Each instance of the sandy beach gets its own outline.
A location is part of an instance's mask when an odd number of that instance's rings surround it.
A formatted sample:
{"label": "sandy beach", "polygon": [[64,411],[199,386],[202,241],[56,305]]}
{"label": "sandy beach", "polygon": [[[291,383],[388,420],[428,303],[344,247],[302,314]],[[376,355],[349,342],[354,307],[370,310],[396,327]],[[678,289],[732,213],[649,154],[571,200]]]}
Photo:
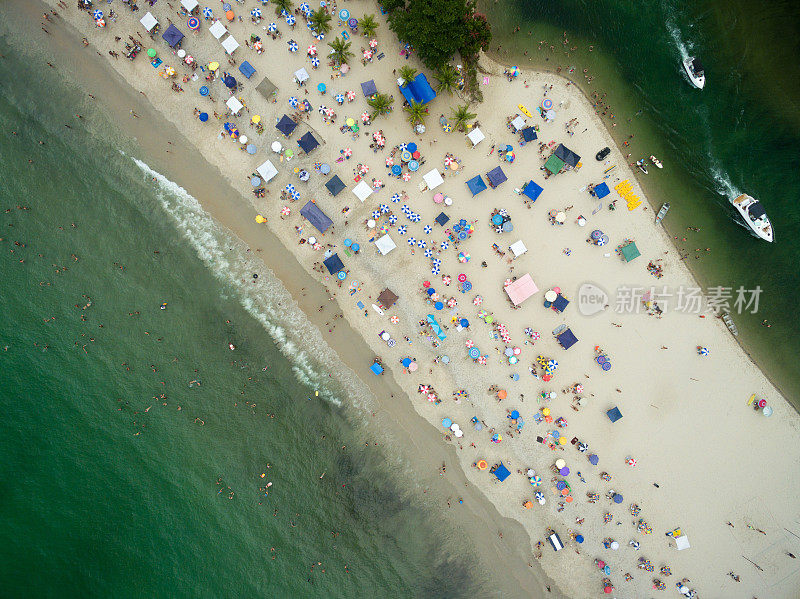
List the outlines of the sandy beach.
{"label": "sandy beach", "polygon": [[[126,97],[136,96],[177,128],[241,197],[219,199],[202,192],[205,175],[185,184],[213,216],[248,244],[275,254],[290,251],[307,274],[299,276],[292,261],[275,270],[325,339],[378,397],[376,425],[396,443],[418,449],[417,466],[462,487],[457,459],[470,486],[487,496],[494,508],[475,507],[463,518],[492,538],[485,546],[512,558],[522,597],[539,592],[546,584],[572,598],[603,594],[603,578],[610,580],[616,597],[649,597],[656,578],[670,590],[681,579],[701,597],[794,597],[800,580],[797,565],[786,553],[800,554],[796,482],[784,475],[798,464],[798,417],[703,303],[698,314],[672,310],[677,295],[656,299],[664,313],[650,314],[640,297],[621,303],[622,289],[688,289],[696,286],[644,197],[624,159],[582,95],[560,78],[525,72],[509,83],[501,65],[483,60],[483,104],[472,106],[486,139],[473,148],[462,132],[444,132],[437,121],[463,100],[442,93],[432,102],[425,135],[415,135],[405,118],[393,71],[408,63],[383,18],[377,35],[382,61],[358,62],[367,39],[354,33],[351,72],[334,79],[325,63],[314,71],[303,49],[315,42],[322,53],[338,27],[318,43],[300,21],[294,31],[278,20],[283,39],[271,40],[264,29],[274,18],[274,9],[265,5],[261,24],[249,21],[254,2],[233,7],[244,18],[225,25],[241,44],[232,66],[201,15],[201,30],[193,35],[166,1],[151,9],[165,30],[170,18],[187,36],[182,45],[202,66],[217,60],[245,85],[236,95],[248,106],[241,116],[199,122],[193,110],[224,113],[228,92],[219,81],[181,81],[193,71],[174,56],[159,35],[150,45],[179,76],[165,81],[143,53],[134,61],[110,57],[109,50],[122,52],[114,36],[145,34],[139,22],[147,9],[134,12],[117,2],[117,20],[98,30],[89,13],[51,6],[60,13],[47,28],[60,27],[62,18],[86,36],[90,45],[79,50],[106,60],[130,86]],[[348,116],[357,120],[368,107],[358,84],[373,78],[379,91],[395,95],[394,113],[362,128],[357,140],[338,130]],[[322,145],[307,156],[297,152],[297,133],[285,140],[272,124],[286,112],[292,95],[314,106],[299,131],[312,130]],[[544,178],[539,142],[563,143],[581,157],[582,168]],[[416,142],[425,164],[406,182],[388,176],[386,160],[394,145]],[[539,139],[522,147],[506,120],[541,105],[546,98],[552,101],[555,119],[527,118],[539,128]],[[615,190],[600,203],[586,187],[606,181],[611,188],[626,179],[644,203],[630,212]],[[503,282],[529,273],[540,290],[513,310]],[[351,193],[357,163],[387,184],[362,203]],[[315,314],[319,297],[298,294],[315,278],[333,295],[346,323],[334,324],[332,307]],[[382,203],[390,210],[378,215],[398,247],[383,257],[370,241],[379,236],[366,223]],[[509,180],[472,198],[465,181],[501,165]],[[335,223],[323,237],[298,215],[301,207],[311,198]],[[253,198],[250,175],[268,157],[278,169],[263,198]],[[339,253],[349,274],[343,285],[317,270],[327,248]],[[588,282],[605,291],[609,298],[595,315],[579,302],[579,288]],[[442,250],[446,229],[463,218],[475,227],[468,239]],[[314,162],[327,163],[349,188],[332,198]],[[220,135],[224,122],[232,122],[259,147],[252,157],[234,139]],[[562,313],[543,306],[545,292],[557,286],[571,303]],[[386,286],[400,296],[396,305],[380,314],[369,307]],[[430,314],[446,327],[441,344],[417,324]],[[419,191],[422,175],[435,167],[446,177],[435,191]],[[565,352],[551,332],[563,324],[573,331],[579,342]],[[614,250],[627,239],[634,240],[642,256],[626,264]],[[265,75],[278,86],[274,104],[253,89]],[[474,464],[505,464],[512,473],[503,483]],[[489,220],[494,210],[504,210],[514,226],[499,234]],[[458,304],[436,311],[423,282]],[[528,206],[517,192],[533,179],[544,191]],[[746,405],[750,395],[766,399],[774,414],[769,419]],[[154,121],[132,105],[118,108],[144,129]],[[370,2],[349,2],[344,6],[356,17],[380,11]],[[679,553],[666,533],[680,527],[692,547]],[[310,72],[308,95],[293,82],[293,73],[303,65]],[[540,355],[559,362],[549,381],[535,362]],[[260,55],[243,44],[252,33],[262,36],[265,52]],[[566,548],[556,553],[545,540],[548,528],[558,533]],[[296,151],[291,161],[269,151],[274,140]],[[325,123],[317,109],[322,104],[336,109],[336,124]],[[284,202],[280,192],[289,183],[300,192],[300,201]],[[611,240],[602,248],[585,241],[598,228]],[[389,372],[379,379],[368,370],[376,354]],[[237,68],[245,59],[257,69],[251,81],[241,77]],[[387,146],[374,153],[370,147],[376,130],[382,130]],[[354,89],[357,99],[338,106],[333,95]],[[497,149],[512,144],[515,161],[499,161]],[[513,261],[509,246],[521,239],[528,250]],[[480,348],[486,366],[467,357],[468,344]],[[605,372],[596,362],[598,346],[614,365]],[[441,425],[446,417],[465,432],[459,439]],[[459,171],[444,168],[446,151],[459,158]],[[658,261],[664,276],[657,280],[647,271],[649,261]],[[346,255],[344,238],[360,243],[360,254]],[[571,472],[556,476],[551,467],[562,458]],[[441,263],[435,275],[425,254],[429,248]],[[605,412],[617,406],[624,418],[612,424]],[[530,468],[543,480],[535,489],[524,472]],[[537,560],[552,583],[524,564]],[[441,210],[451,218],[446,228],[433,224]],[[259,136],[249,119],[259,114],[265,131]],[[404,203],[421,218],[414,223],[400,211]],[[434,203],[435,192],[451,197],[452,206]],[[215,103],[197,93],[203,84],[210,86]],[[567,496],[552,491],[562,479],[570,486]],[[458,290],[460,273],[473,285],[468,292]],[[567,444],[546,443],[554,428]],[[302,183],[293,169],[308,169],[311,179]],[[612,153],[602,162],[594,154],[607,145]],[[384,330],[397,342],[390,348],[378,335]],[[636,567],[642,557],[650,561],[654,573]],[[411,373],[400,362],[407,356],[418,365]],[[337,163],[342,149],[352,148],[353,157]],[[596,568],[596,558],[609,564],[608,576]],[[295,55],[286,51],[289,38],[301,47]],[[504,342],[496,324],[504,324],[511,341]],[[312,250],[308,235],[319,237],[321,249]],[[612,490],[625,497],[619,504],[606,497]],[[477,315],[482,309],[494,317],[491,325]],[[546,408],[554,422],[537,424]],[[551,214],[564,213],[563,224],[552,224]],[[392,194],[404,192],[409,199],[392,203]],[[315,90],[320,82],[329,86],[325,97]],[[443,460],[448,466],[445,478],[436,472]],[[256,213],[269,219],[265,225],[254,224]],[[192,165],[183,163],[174,168],[186,174]],[[537,491],[544,494],[544,506],[533,500]],[[470,321],[464,330],[455,325],[462,317]],[[571,439],[589,444],[585,454]],[[470,253],[470,261],[459,261],[458,252]],[[501,527],[502,517],[519,523]],[[503,354],[511,347],[515,365]],[[486,424],[476,431],[472,419]],[[600,495],[592,504],[587,493]]]}

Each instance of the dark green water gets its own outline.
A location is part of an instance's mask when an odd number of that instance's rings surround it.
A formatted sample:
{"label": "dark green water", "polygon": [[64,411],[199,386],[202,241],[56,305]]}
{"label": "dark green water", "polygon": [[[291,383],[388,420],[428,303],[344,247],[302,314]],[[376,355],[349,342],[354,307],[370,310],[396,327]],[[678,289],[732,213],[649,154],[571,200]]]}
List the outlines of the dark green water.
{"label": "dark green water", "polygon": [[[507,0],[482,3],[496,32],[492,52],[504,62],[566,73],[590,95],[598,91],[615,115],[613,134],[621,142],[633,134],[632,159],[656,155],[665,164],[664,170],[653,169],[639,180],[656,207],[668,200],[672,207],[664,225],[690,255],[687,262],[704,287],[762,288],[758,314],[733,314],[745,346],[796,406],[800,400],[800,369],[796,357],[800,351],[800,325],[795,315],[800,286],[800,238],[800,88],[800,5],[792,2],[751,3],[740,0],[688,2],[673,0],[634,2],[611,0],[544,2]],[[755,239],[737,223],[727,199],[746,192],[762,201],[777,233],[773,245]],[[700,56],[706,68],[707,87],[701,92],[692,88],[680,65],[683,55]],[[774,325],[769,329],[760,325],[765,318]],[[699,233],[687,231],[687,225],[701,228]],[[587,84],[583,70],[594,79]]]}
{"label": "dark green water", "polygon": [[414,483],[391,475],[402,464],[363,442],[369,438],[354,409],[336,407],[343,392],[330,382],[323,362],[297,341],[306,334],[304,320],[285,307],[285,297],[266,273],[252,286],[253,266],[234,240],[204,215],[190,195],[131,158],[132,147],[84,101],[85,94],[64,85],[55,74],[0,40],[0,142],[0,238],[2,283],[0,333],[0,446],[0,574],[4,597],[262,597],[487,596],[469,552],[456,547],[445,524],[402,491]]}

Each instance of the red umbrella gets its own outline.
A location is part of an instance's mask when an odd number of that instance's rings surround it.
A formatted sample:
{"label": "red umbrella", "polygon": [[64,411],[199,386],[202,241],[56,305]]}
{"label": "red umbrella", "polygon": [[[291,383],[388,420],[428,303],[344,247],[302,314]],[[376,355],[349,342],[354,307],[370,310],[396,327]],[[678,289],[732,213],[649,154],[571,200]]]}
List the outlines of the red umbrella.
{"label": "red umbrella", "polygon": [[402,175],[402,179],[407,182],[411,179],[411,173],[407,172]]}
{"label": "red umbrella", "polygon": [[412,157],[416,160],[418,160],[421,156],[420,152],[419,151],[415,151],[412,155]]}
{"label": "red umbrella", "polygon": [[353,151],[349,148],[345,148],[343,151],[343,155],[346,157],[348,157],[352,156]]}

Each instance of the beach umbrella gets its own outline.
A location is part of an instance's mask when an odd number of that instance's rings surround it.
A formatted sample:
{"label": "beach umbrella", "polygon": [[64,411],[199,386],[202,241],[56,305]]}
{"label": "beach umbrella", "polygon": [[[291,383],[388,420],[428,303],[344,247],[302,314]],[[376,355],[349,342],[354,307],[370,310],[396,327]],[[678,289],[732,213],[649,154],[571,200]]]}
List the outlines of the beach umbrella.
{"label": "beach umbrella", "polygon": [[407,172],[405,173],[403,173],[402,178],[405,182],[408,182],[411,178],[411,174]]}
{"label": "beach umbrella", "polygon": [[407,231],[407,227],[405,226],[399,226],[397,230],[398,234],[403,235],[405,235]]}
{"label": "beach umbrella", "polygon": [[209,7],[205,7],[202,9],[202,13],[205,18],[208,19],[213,17],[213,12],[211,8]]}
{"label": "beach umbrella", "polygon": [[229,88],[235,88],[237,84],[236,79],[228,73],[223,73],[222,80],[225,86]]}
{"label": "beach umbrella", "polygon": [[273,22],[269,24],[268,29],[267,27],[268,32],[273,33],[277,31],[277,24],[274,22]]}
{"label": "beach umbrella", "polygon": [[195,31],[199,29],[200,28],[200,24],[199,20],[195,17],[190,17],[187,22],[187,25],[189,29]]}
{"label": "beach umbrella", "polygon": [[295,97],[293,96],[289,98],[289,103],[291,107],[296,108],[298,107],[299,103],[298,99]]}
{"label": "beach umbrella", "polygon": [[539,487],[542,483],[542,478],[537,475],[536,475],[532,477],[531,476],[530,481],[531,485]]}
{"label": "beach umbrella", "polygon": [[342,152],[345,157],[348,158],[351,156],[352,156],[352,150],[349,148],[345,148]]}
{"label": "beach umbrella", "polygon": [[293,40],[289,40],[288,43],[288,48],[290,52],[297,52],[298,50],[298,44]]}
{"label": "beach umbrella", "polygon": [[588,459],[591,464],[596,465],[599,463],[599,458],[596,454],[593,454],[589,455]]}
{"label": "beach umbrella", "polygon": [[380,212],[383,214],[388,213],[390,210],[389,206],[385,204],[380,204],[379,207]]}
{"label": "beach umbrella", "polygon": [[362,121],[366,123],[370,119],[370,115],[366,112],[363,112],[361,116]]}
{"label": "beach umbrella", "polygon": [[316,55],[317,51],[317,47],[314,45],[312,44],[308,46],[307,52],[308,54],[314,56],[312,55]]}
{"label": "beach umbrella", "polygon": [[208,113],[202,112],[199,115],[199,119],[201,122],[205,122],[208,121],[209,117]]}
{"label": "beach umbrella", "polygon": [[389,223],[393,225],[397,222],[397,216],[393,214],[389,216]]}
{"label": "beach umbrella", "polygon": [[393,165],[391,168],[391,172],[393,176],[398,176],[402,173],[402,169],[400,165]]}
{"label": "beach umbrella", "polygon": [[318,109],[319,113],[321,114],[325,114],[325,113],[327,109],[328,108],[323,105],[320,105]]}
{"label": "beach umbrella", "polygon": [[286,17],[286,23],[291,26],[295,25],[296,21],[296,19],[293,14],[288,14]]}
{"label": "beach umbrella", "polygon": [[93,17],[95,20],[102,19],[104,15],[104,13],[100,10],[94,10],[93,13]]}
{"label": "beach umbrella", "polygon": [[335,111],[331,108],[329,107],[330,108],[326,108],[325,113],[328,117],[335,115]]}
{"label": "beach umbrella", "polygon": [[252,155],[256,153],[257,151],[257,147],[253,144],[252,143],[246,145],[246,149],[247,153]]}
{"label": "beach umbrella", "polygon": [[432,230],[432,228],[430,225],[426,225],[423,229],[423,230],[425,234],[430,234]]}
{"label": "beach umbrella", "polygon": [[319,58],[315,56],[312,56],[310,60],[313,68],[319,67],[320,63]]}
{"label": "beach umbrella", "polygon": [[706,356],[710,354],[710,351],[705,347],[700,347],[698,350],[699,355]]}
{"label": "beach umbrella", "polygon": [[542,103],[542,107],[544,110],[548,110],[552,109],[553,105],[552,99],[548,98],[545,98]]}
{"label": "beach umbrella", "polygon": [[262,15],[260,8],[255,7],[251,11],[251,16],[260,19]]}
{"label": "beach umbrella", "polygon": [[261,41],[258,41],[253,44],[253,49],[257,51],[261,51],[263,49],[263,45]]}
{"label": "beach umbrella", "polygon": [[355,99],[356,95],[354,91],[350,90],[345,93],[347,100],[351,102]]}
{"label": "beach umbrella", "polygon": [[201,86],[199,90],[200,95],[202,96],[206,96],[209,94],[209,90],[207,86]]}
{"label": "beach umbrella", "polygon": [[415,160],[412,160],[408,162],[408,166],[410,171],[417,171],[419,167],[419,163]]}
{"label": "beach umbrella", "polygon": [[346,22],[348,21],[350,17],[350,12],[346,9],[341,9],[338,14],[339,20]]}
{"label": "beach umbrella", "polygon": [[365,50],[363,53],[363,57],[366,59],[371,59],[373,55],[373,52],[370,50]]}
{"label": "beach umbrella", "polygon": [[365,164],[361,164],[359,167],[359,171],[361,174],[365,174],[369,172],[369,167]]}
{"label": "beach umbrella", "polygon": [[409,237],[407,241],[408,245],[413,246],[417,245],[416,244],[416,239],[413,237]]}
{"label": "beach umbrella", "polygon": [[443,131],[448,133],[452,131],[452,126],[448,123],[447,123],[442,127],[443,129]]}
{"label": "beach umbrella", "polygon": [[300,4],[299,9],[304,12],[306,12],[310,11],[310,7],[309,7],[308,3],[304,2]]}
{"label": "beach umbrella", "polygon": [[285,190],[290,193],[294,192],[295,190],[295,186],[292,184],[288,184],[287,186],[286,184]]}
{"label": "beach umbrella", "polygon": [[283,207],[281,210],[281,215],[286,216],[290,215],[291,213],[291,209],[287,206],[283,206]]}
{"label": "beach umbrella", "polygon": [[443,250],[447,250],[449,247],[449,242],[445,240],[440,245],[440,249]]}
{"label": "beach umbrella", "polygon": [[261,179],[258,177],[252,177],[251,180],[251,185],[254,187],[258,187],[261,183]]}
{"label": "beach umbrella", "polygon": [[436,400],[437,398],[436,394],[434,393],[428,393],[427,397],[428,401],[432,402]]}
{"label": "beach umbrella", "polygon": [[601,238],[603,234],[601,230],[593,230],[590,236],[593,240],[597,240]]}
{"label": "beach umbrella", "polygon": [[297,190],[291,192],[291,194],[292,200],[296,201],[300,199],[300,194]]}
{"label": "beach umbrella", "polygon": [[470,358],[475,359],[480,358],[481,354],[479,349],[475,347],[470,347],[472,348],[469,348],[468,354]]}
{"label": "beach umbrella", "polygon": [[95,22],[97,27],[100,28],[104,28],[106,24],[105,23],[104,19],[97,19]]}
{"label": "beach umbrella", "polygon": [[421,239],[417,242],[418,247],[423,248],[427,247],[425,246],[427,245],[425,240]]}
{"label": "beach umbrella", "polygon": [[345,100],[345,96],[341,93],[337,93],[334,98],[337,103],[341,105],[344,101]]}
{"label": "beach umbrella", "polygon": [[445,274],[442,278],[442,282],[447,286],[449,286],[451,282],[451,277],[446,275]]}
{"label": "beach umbrella", "polygon": [[485,356],[480,356],[477,361],[478,361],[478,363],[482,365],[486,365],[487,363],[487,357]]}
{"label": "beach umbrella", "polygon": [[540,333],[539,333],[535,331],[531,334],[531,339],[536,340],[538,340],[540,337]]}
{"label": "beach umbrella", "polygon": [[614,503],[618,504],[622,503],[624,499],[622,495],[618,493],[615,493],[612,498]]}
{"label": "beach umbrella", "polygon": [[465,346],[468,348],[472,348],[474,346],[474,342],[470,339],[469,339],[465,342]]}
{"label": "beach umbrella", "polygon": [[375,49],[378,45],[378,40],[373,38],[369,42],[370,49],[371,48]]}

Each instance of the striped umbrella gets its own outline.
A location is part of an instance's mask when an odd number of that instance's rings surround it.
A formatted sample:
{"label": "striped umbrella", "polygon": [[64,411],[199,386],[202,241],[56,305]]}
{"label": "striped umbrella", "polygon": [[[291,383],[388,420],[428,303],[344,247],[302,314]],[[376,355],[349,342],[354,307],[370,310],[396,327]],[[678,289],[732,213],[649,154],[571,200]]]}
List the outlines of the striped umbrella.
{"label": "striped umbrella", "polygon": [[373,55],[373,52],[370,50],[365,50],[363,53],[363,57],[366,59],[371,59]]}
{"label": "striped umbrella", "polygon": [[391,157],[387,157],[386,160],[386,166],[392,166],[394,163],[393,158]]}
{"label": "striped umbrella", "polygon": [[287,24],[291,26],[295,25],[296,21],[296,18],[291,14],[290,14],[286,16],[286,20]]}
{"label": "striped umbrella", "polygon": [[262,15],[260,8],[253,8],[251,11],[251,16],[260,19]]}
{"label": "striped umbrella", "polygon": [[433,253],[434,252],[430,249],[426,249],[424,253],[425,257],[428,258],[432,257]]}
{"label": "striped umbrella", "polygon": [[100,10],[97,10],[93,11],[93,17],[95,20],[102,19],[104,15],[104,13]]}
{"label": "striped umbrella", "polygon": [[346,92],[346,96],[348,100],[348,101],[352,102],[355,99],[356,95],[355,91],[351,90],[350,90]]}
{"label": "striped umbrella", "polygon": [[431,271],[432,274],[434,275],[438,275],[440,272],[439,268],[436,266],[434,266]]}
{"label": "striped umbrella", "polygon": [[343,104],[345,97],[342,93],[337,93],[335,96],[335,100],[339,105]]}
{"label": "striped umbrella", "polygon": [[312,44],[308,46],[307,52],[308,54],[314,56],[312,55],[316,55],[317,51],[317,47],[314,45]]}
{"label": "striped umbrella", "polygon": [[280,16],[285,17],[289,16],[289,14],[287,10],[286,9],[282,9],[280,13]]}
{"label": "striped umbrella", "polygon": [[318,110],[320,114],[324,114],[327,109],[327,107],[320,105],[318,109]]}
{"label": "striped umbrella", "polygon": [[410,218],[412,222],[418,222],[421,220],[421,216],[420,215],[415,213]]}
{"label": "striped umbrella", "polygon": [[378,219],[379,219],[381,215],[380,211],[376,209],[371,214],[372,218],[377,220]]}
{"label": "striped umbrella", "polygon": [[441,260],[437,258],[433,258],[431,262],[437,266],[440,266],[441,264]]}
{"label": "striped umbrella", "polygon": [[399,194],[395,194],[391,197],[391,201],[394,203],[398,203],[400,200],[400,196]]}
{"label": "striped umbrella", "polygon": [[443,131],[448,133],[452,131],[452,126],[448,123],[443,126]]}
{"label": "striped umbrella", "polygon": [[261,51],[263,49],[263,45],[261,41],[258,41],[253,44],[253,49],[257,51]]}
{"label": "striped umbrella", "polygon": [[401,152],[402,152],[406,150],[408,146],[409,145],[404,142],[400,144],[399,145],[398,147]]}
{"label": "striped umbrella", "polygon": [[286,184],[285,191],[291,193],[295,191],[295,186],[292,184],[288,184],[287,186]]}
{"label": "striped umbrella", "polygon": [[403,225],[403,226],[398,227],[397,232],[401,235],[405,235],[407,231],[407,227]]}
{"label": "striped umbrella", "polygon": [[374,38],[370,40],[369,43],[370,48],[375,48],[378,46],[378,42],[376,38],[375,40]]}
{"label": "striped umbrella", "polygon": [[380,204],[379,207],[381,213],[388,213],[390,210],[389,206],[385,204]]}
{"label": "striped umbrella", "polygon": [[300,199],[300,193],[297,191],[295,190],[291,192],[291,196],[294,201],[296,201]]}
{"label": "striped umbrella", "polygon": [[207,19],[209,19],[213,17],[213,12],[211,8],[209,7],[204,7],[202,11],[203,16]]}
{"label": "striped umbrella", "polygon": [[542,478],[537,475],[535,476],[534,476],[530,479],[531,485],[536,486],[540,486],[542,482]]}
{"label": "striped umbrella", "polygon": [[369,121],[370,117],[370,116],[367,112],[363,112],[361,116],[362,121],[365,122]]}
{"label": "striped umbrella", "polygon": [[487,363],[487,357],[485,356],[479,356],[477,360],[480,365],[486,365]]}
{"label": "striped umbrella", "polygon": [[530,335],[532,340],[538,340],[540,337],[540,333],[536,331],[535,331]]}
{"label": "striped umbrella", "polygon": [[398,324],[400,319],[399,318],[398,316],[394,315],[390,317],[390,322],[394,324]]}
{"label": "striped umbrella", "polygon": [[295,97],[290,97],[289,99],[289,103],[291,107],[296,108],[298,107],[299,103],[298,99]]}
{"label": "striped umbrella", "polygon": [[449,247],[449,242],[445,240],[445,241],[442,242],[440,246],[441,250],[447,250]]}
{"label": "striped umbrella", "polygon": [[291,209],[287,206],[283,206],[283,207],[281,210],[281,215],[286,216],[290,215],[291,213]]}
{"label": "striped umbrella", "polygon": [[95,22],[97,27],[101,28],[105,27],[105,23],[104,19],[97,19]]}
{"label": "striped umbrella", "polygon": [[273,33],[277,31],[277,24],[274,22],[273,22],[269,24],[268,28],[268,32]]}
{"label": "striped umbrella", "polygon": [[432,228],[430,225],[426,225],[423,230],[425,234],[429,234],[432,232]]}
{"label": "striped umbrella", "polygon": [[407,241],[408,245],[412,246],[412,247],[416,245],[416,239],[413,237],[409,237]]}
{"label": "striped umbrella", "polygon": [[383,184],[381,180],[377,179],[376,179],[373,184],[373,187],[376,189],[380,188]]}
{"label": "striped umbrella", "polygon": [[483,298],[479,295],[477,295],[473,300],[473,304],[476,306],[478,306],[482,304],[483,300]]}
{"label": "striped umbrella", "polygon": [[393,214],[392,213],[389,217],[389,223],[393,225],[397,222],[397,216]]}
{"label": "striped umbrella", "polygon": [[292,52],[297,52],[298,50],[298,45],[294,40],[290,40],[288,43],[289,51]]}
{"label": "striped umbrella", "polygon": [[304,2],[300,4],[299,9],[305,13],[306,12],[310,11],[310,6],[305,2]]}
{"label": "striped umbrella", "polygon": [[411,174],[408,172],[407,172],[402,175],[402,179],[407,182],[411,179]]}
{"label": "striped umbrella", "polygon": [[323,33],[319,33],[314,35],[315,39],[322,41],[324,38],[325,37]]}
{"label": "striped umbrella", "polygon": [[325,113],[329,117],[334,115],[335,113],[335,111],[331,108],[326,108]]}
{"label": "striped umbrella", "polygon": [[417,242],[418,247],[423,249],[425,248],[427,244],[426,244],[425,240],[421,239]]}
{"label": "striped umbrella", "polygon": [[343,154],[344,156],[350,158],[348,157],[352,156],[352,151],[350,148],[346,148],[343,150]]}
{"label": "striped umbrella", "polygon": [[369,172],[369,167],[365,164],[361,164],[359,168],[359,171],[361,174],[365,174]]}
{"label": "striped umbrella", "polygon": [[403,204],[402,208],[401,206],[401,211],[404,215],[408,216],[412,213],[408,205],[407,204]]}

